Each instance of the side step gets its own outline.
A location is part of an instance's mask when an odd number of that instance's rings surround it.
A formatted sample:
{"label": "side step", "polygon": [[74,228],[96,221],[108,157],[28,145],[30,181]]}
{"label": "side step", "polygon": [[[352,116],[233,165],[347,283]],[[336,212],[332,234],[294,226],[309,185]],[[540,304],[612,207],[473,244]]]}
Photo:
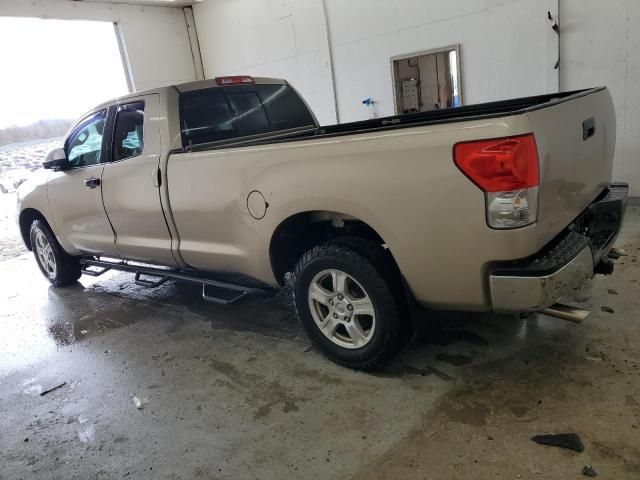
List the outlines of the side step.
{"label": "side step", "polygon": [[[256,287],[238,284],[230,282],[208,278],[194,273],[188,273],[178,270],[138,264],[133,264],[122,261],[113,262],[92,258],[80,259],[82,266],[82,273],[92,276],[98,276],[111,269],[128,272],[135,274],[135,284],[142,286],[152,288],[158,287],[170,279],[178,280],[202,285],[202,296],[205,301],[216,304],[225,305],[233,303],[250,294],[271,292],[273,288],[267,287]],[[150,280],[154,277],[158,280]]]}
{"label": "side step", "polygon": [[110,270],[111,270],[111,267],[99,267],[91,265],[82,264],[81,270],[81,274],[90,276],[97,277],[105,273]]}
{"label": "side step", "polygon": [[159,280],[153,281],[142,278],[142,276],[156,278],[156,275],[151,275],[147,273],[140,272],[136,272],[135,276],[135,280],[134,280],[137,285],[146,287],[150,288],[154,288],[159,286],[165,283],[170,277],[164,275],[162,276],[158,275]]}
{"label": "side step", "polygon": [[221,305],[228,305],[237,301],[246,296],[249,292],[245,291],[238,291],[218,286],[203,284],[202,287],[202,299],[208,302]]}

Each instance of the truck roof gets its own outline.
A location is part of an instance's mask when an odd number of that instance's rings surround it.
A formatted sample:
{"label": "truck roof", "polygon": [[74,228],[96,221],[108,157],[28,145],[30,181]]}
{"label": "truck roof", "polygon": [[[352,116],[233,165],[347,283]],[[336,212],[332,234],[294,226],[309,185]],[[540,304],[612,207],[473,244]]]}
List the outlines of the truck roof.
{"label": "truck roof", "polygon": [[[128,99],[147,94],[160,93],[167,90],[174,89],[181,93],[190,91],[218,87],[222,87],[216,82],[216,78],[223,78],[225,77],[217,77],[212,79],[208,79],[181,83],[137,91],[105,101],[93,108],[92,110],[98,109],[108,105]],[[250,77],[254,79],[254,84],[280,84],[284,85],[288,83],[283,79],[264,77]]]}

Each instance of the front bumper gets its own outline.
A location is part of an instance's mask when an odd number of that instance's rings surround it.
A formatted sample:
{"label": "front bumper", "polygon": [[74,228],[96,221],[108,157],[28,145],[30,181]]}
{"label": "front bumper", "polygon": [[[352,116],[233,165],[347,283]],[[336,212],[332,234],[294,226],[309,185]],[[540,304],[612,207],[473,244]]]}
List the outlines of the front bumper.
{"label": "front bumper", "polygon": [[560,299],[579,287],[589,278],[593,276],[596,265],[605,258],[612,246],[620,230],[626,207],[629,188],[627,184],[611,184],[599,198],[593,203],[561,234],[540,252],[531,257],[517,261],[496,263],[489,267],[489,283],[493,310],[499,312],[522,312],[542,310],[554,304]]}

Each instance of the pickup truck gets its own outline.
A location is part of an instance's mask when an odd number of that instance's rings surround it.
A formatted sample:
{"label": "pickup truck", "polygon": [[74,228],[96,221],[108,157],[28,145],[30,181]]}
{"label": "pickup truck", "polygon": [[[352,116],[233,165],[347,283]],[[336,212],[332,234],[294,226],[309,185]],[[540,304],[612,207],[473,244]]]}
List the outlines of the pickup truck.
{"label": "pickup truck", "polygon": [[574,320],[581,314],[554,305],[596,273],[612,273],[613,263],[608,254],[620,229],[629,185],[611,183],[616,131],[611,95],[604,87],[321,127],[300,95],[284,80],[234,75],[134,93],[105,103],[85,114],[66,136],[63,148],[50,151],[43,166],[50,171],[42,182],[26,182],[18,191],[18,226],[42,273],[55,287],[73,284],[82,274],[99,275],[110,268],[135,273],[135,282],[152,287],[171,279],[201,283],[205,300],[228,304],[248,294],[288,286],[301,324],[313,343],[330,359],[354,369],[378,369],[395,354],[412,331],[415,307],[442,310],[519,313],[543,311]]}

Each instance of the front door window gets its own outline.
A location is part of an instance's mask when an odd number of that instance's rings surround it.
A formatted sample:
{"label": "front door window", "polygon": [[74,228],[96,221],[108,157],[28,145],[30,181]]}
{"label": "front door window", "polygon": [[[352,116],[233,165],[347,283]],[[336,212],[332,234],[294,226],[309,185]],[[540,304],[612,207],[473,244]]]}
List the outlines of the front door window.
{"label": "front door window", "polygon": [[106,121],[106,109],[88,117],[81,122],[68,137],[66,144],[67,157],[72,167],[83,167],[100,163],[104,128]]}

